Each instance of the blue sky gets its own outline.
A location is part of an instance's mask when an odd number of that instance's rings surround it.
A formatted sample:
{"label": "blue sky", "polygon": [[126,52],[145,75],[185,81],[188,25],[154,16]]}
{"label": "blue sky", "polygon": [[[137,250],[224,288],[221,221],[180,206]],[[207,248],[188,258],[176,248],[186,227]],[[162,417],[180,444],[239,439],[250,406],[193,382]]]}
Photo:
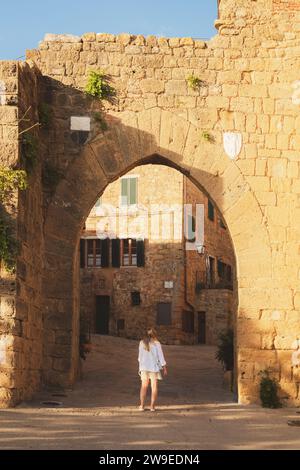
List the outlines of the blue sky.
{"label": "blue sky", "polygon": [[209,38],[216,34],[213,24],[217,16],[217,0],[85,0],[11,0],[3,2],[1,6],[0,51],[0,59],[16,59],[24,55],[26,49],[36,48],[45,33],[67,33],[79,35],[85,32],[105,32],[117,34],[123,32],[147,35],[151,34],[170,37],[177,36],[190,36],[200,38]]}

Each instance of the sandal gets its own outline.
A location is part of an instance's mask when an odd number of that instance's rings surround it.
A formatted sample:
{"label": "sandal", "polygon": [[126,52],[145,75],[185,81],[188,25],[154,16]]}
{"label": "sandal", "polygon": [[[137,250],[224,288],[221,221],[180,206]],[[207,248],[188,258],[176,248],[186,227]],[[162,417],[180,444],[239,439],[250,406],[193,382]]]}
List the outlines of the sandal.
{"label": "sandal", "polygon": [[157,410],[154,408],[150,408],[150,409],[151,412],[155,412]]}
{"label": "sandal", "polygon": [[141,411],[145,411],[145,408],[143,406],[139,406],[138,410]]}

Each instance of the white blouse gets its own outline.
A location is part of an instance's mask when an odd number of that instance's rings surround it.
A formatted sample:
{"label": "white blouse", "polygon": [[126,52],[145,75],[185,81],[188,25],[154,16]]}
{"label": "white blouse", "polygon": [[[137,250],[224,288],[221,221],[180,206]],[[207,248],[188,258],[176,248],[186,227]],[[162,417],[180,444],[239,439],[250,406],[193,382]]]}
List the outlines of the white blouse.
{"label": "white blouse", "polygon": [[140,341],[139,348],[139,354],[138,358],[139,366],[139,371],[158,372],[162,367],[166,365],[166,362],[163,353],[161,345],[158,341],[154,342],[150,342],[150,352],[146,349],[143,341]]}

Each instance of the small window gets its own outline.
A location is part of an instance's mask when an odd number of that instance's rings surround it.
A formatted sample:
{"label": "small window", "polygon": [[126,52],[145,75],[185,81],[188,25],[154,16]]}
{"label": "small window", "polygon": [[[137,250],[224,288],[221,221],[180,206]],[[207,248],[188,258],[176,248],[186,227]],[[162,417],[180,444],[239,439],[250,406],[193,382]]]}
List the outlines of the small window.
{"label": "small window", "polygon": [[103,198],[99,197],[95,204],[95,208],[100,207],[102,203],[102,199]]}
{"label": "small window", "polygon": [[217,263],[218,276],[220,279],[225,280],[226,278],[226,271],[227,265],[221,261],[219,259]]}
{"label": "small window", "polygon": [[157,306],[157,325],[171,325],[171,303],[158,303]]}
{"label": "small window", "polygon": [[215,284],[215,260],[213,257],[209,256],[208,261],[208,287],[210,288],[214,288]]}
{"label": "small window", "polygon": [[122,266],[133,266],[144,267],[145,263],[144,240],[128,239],[122,239],[120,242],[121,258],[121,262]]}
{"label": "small window", "polygon": [[125,177],[121,179],[121,205],[124,206],[132,205],[137,204],[137,177]]}
{"label": "small window", "polygon": [[101,240],[97,238],[95,239],[81,239],[80,244],[80,268],[101,268],[109,266],[109,261],[110,241],[109,239]]}
{"label": "small window", "polygon": [[140,292],[136,291],[132,292],[131,293],[131,302],[133,306],[137,306],[141,304],[141,301]]}
{"label": "small window", "polygon": [[182,330],[187,333],[194,333],[194,313],[191,311],[183,311],[182,314]]}
{"label": "small window", "polygon": [[196,227],[195,217],[190,214],[188,214],[187,221],[187,239],[189,242],[193,242],[195,241],[195,237]]}
{"label": "small window", "polygon": [[226,226],[222,218],[220,216],[219,219],[219,225],[222,229],[226,230]]}
{"label": "small window", "polygon": [[215,216],[214,211],[214,207],[213,203],[209,200],[208,201],[208,216],[209,220],[214,221]]}

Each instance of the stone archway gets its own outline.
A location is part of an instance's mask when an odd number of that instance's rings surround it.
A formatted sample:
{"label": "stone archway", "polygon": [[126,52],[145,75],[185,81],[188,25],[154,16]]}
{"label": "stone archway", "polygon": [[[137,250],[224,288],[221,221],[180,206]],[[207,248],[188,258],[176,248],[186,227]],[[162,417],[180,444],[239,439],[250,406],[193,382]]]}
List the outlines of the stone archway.
{"label": "stone archway", "polygon": [[[229,228],[236,256],[239,304],[237,322],[237,355],[239,402],[254,401],[255,395],[253,382],[247,375],[247,367],[259,348],[257,341],[261,334],[259,322],[253,322],[258,319],[260,304],[267,294],[264,289],[266,278],[271,278],[271,251],[263,215],[255,196],[236,162],[230,161],[223,151],[220,134],[215,144],[199,140],[199,131],[193,123],[177,115],[157,108],[138,113],[130,112],[112,113],[107,117],[109,128],[107,132],[96,135],[85,144],[80,156],[69,168],[64,180],[60,183],[48,208],[44,227],[45,245],[45,267],[43,279],[44,314],[44,382],[54,384],[69,384],[75,380],[78,362],[78,336],[79,322],[78,285],[76,259],[81,228],[92,206],[108,184],[137,165],[154,162],[158,159],[188,175],[195,184],[209,194],[220,210]],[[48,342],[50,330],[52,336],[65,336],[64,344],[53,353],[53,344]],[[213,153],[210,146],[215,145]]]}

